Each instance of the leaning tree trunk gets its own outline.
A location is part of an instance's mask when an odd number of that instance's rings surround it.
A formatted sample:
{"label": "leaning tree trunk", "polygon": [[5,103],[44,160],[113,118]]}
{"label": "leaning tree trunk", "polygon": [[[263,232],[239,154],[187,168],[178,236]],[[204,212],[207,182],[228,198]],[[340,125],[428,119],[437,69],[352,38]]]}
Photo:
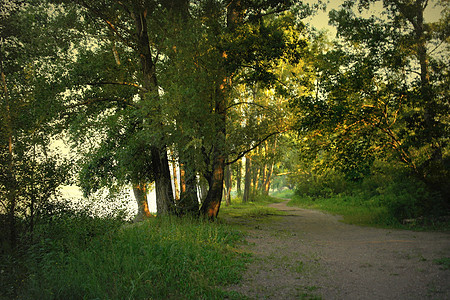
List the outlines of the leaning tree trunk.
{"label": "leaning tree trunk", "polygon": [[166,150],[159,150],[153,147],[152,147],[151,151],[152,157],[152,163],[154,164],[156,199],[156,203],[157,211],[158,215],[163,215],[173,213],[175,208],[174,204],[173,195],[172,185],[170,173],[169,163]]}
{"label": "leaning tree trunk", "polygon": [[217,90],[215,102],[215,112],[218,116],[216,139],[212,148],[212,171],[207,174],[206,176],[209,183],[209,189],[207,195],[202,204],[201,213],[209,218],[215,219],[219,212],[221,202],[223,193],[224,178],[225,158],[226,122],[226,104],[225,87],[223,83]]}

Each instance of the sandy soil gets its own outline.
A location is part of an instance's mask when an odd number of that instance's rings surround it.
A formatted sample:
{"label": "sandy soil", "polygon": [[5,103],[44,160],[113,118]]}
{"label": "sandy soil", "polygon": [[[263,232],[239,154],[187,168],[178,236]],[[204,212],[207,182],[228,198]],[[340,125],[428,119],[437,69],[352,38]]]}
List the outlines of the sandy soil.
{"label": "sandy soil", "polygon": [[290,207],[285,202],[270,205],[287,213],[267,222],[251,223],[248,229],[248,244],[243,246],[243,250],[254,253],[255,260],[250,264],[242,282],[238,285],[230,288],[254,299],[450,299],[450,270],[444,270],[432,260],[450,257],[450,233],[434,232],[417,232],[401,230],[389,230],[349,225],[339,222],[339,217],[316,211]]}

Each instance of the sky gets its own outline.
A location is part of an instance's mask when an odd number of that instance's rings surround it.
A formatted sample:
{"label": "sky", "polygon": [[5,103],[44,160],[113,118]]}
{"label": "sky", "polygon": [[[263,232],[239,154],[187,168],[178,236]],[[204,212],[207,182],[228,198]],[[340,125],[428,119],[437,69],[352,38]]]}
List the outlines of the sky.
{"label": "sky", "polygon": [[[336,29],[328,24],[328,12],[334,9],[339,9],[340,5],[344,4],[344,0],[322,0],[327,4],[326,11],[320,11],[315,15],[311,17],[305,19],[305,23],[309,23],[318,29],[324,29],[329,31],[329,37],[333,39],[336,35]],[[437,0],[430,0],[428,5],[425,9],[424,16],[426,22],[434,22],[438,20],[441,16],[442,7],[437,6]],[[380,16],[383,9],[382,5],[382,1],[379,1],[371,7],[367,14],[369,16],[373,15]],[[318,0],[306,0],[305,3],[314,4],[318,2]]]}

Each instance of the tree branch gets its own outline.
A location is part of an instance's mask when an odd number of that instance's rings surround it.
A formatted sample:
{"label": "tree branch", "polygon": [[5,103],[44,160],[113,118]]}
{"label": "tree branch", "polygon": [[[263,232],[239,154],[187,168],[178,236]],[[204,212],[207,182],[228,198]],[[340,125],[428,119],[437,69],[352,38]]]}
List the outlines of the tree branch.
{"label": "tree branch", "polygon": [[100,85],[120,85],[134,87],[138,89],[143,92],[147,92],[149,91],[145,88],[135,83],[127,82],[116,82],[100,81],[102,82],[97,82],[87,83],[87,85],[93,85],[91,86]]}
{"label": "tree branch", "polygon": [[279,131],[273,132],[268,135],[261,140],[253,146],[246,150],[240,152],[236,158],[231,161],[225,161],[225,165],[229,165],[234,163],[259,146],[268,139],[273,136],[287,131],[288,130],[283,130],[285,131]]}
{"label": "tree branch", "polygon": [[270,108],[270,107],[259,104],[252,102],[236,102],[227,107],[225,110],[227,110],[235,106],[240,105],[246,104],[249,105],[254,105],[259,107],[263,109],[269,110],[273,112],[275,112],[274,109]]}
{"label": "tree branch", "polygon": [[[118,30],[114,25],[114,24],[107,19],[100,11],[92,6],[85,2],[87,1],[82,0],[81,2],[83,6],[94,14],[94,16],[98,17],[99,18],[106,23],[109,29],[125,44],[131,48],[135,50],[137,50],[137,48],[124,37]],[[124,8],[123,4],[121,3]],[[126,11],[128,11],[127,8]]]}
{"label": "tree branch", "polygon": [[96,103],[107,102],[115,102],[119,103],[122,102],[132,107],[138,108],[138,107],[135,103],[131,103],[125,99],[121,98],[113,98],[100,97],[96,98],[89,98],[85,101],[70,105],[65,107],[65,111],[66,110],[83,106],[88,106]]}

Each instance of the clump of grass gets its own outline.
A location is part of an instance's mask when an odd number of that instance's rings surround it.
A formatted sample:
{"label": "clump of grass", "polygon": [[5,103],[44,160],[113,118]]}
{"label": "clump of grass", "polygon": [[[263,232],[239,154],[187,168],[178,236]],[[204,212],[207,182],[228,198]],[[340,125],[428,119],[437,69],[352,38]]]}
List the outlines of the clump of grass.
{"label": "clump of grass", "polygon": [[252,218],[261,218],[269,216],[278,215],[281,213],[274,208],[268,207],[262,204],[258,204],[253,202],[242,204],[233,204],[232,206],[224,207],[221,211],[221,215],[233,217]]}
{"label": "clump of grass", "polygon": [[295,195],[287,206],[294,206],[319,210],[342,216],[342,222],[349,224],[387,228],[398,228],[420,230],[448,230],[450,225],[448,221],[439,221],[439,219],[428,218],[406,219],[401,218],[391,209],[397,199],[381,200],[377,197],[368,198],[361,194],[351,195],[339,194],[326,197],[313,197],[305,195]]}
{"label": "clump of grass", "polygon": [[152,219],[138,224],[127,225],[83,241],[68,237],[71,241],[70,248],[58,246],[65,243],[44,239],[32,250],[27,262],[30,275],[20,294],[21,297],[31,299],[77,298],[98,299],[198,299],[239,298],[238,294],[221,291],[220,286],[238,282],[245,267],[246,256],[233,250],[236,243],[242,239],[242,234],[226,225],[188,218],[164,217]]}

